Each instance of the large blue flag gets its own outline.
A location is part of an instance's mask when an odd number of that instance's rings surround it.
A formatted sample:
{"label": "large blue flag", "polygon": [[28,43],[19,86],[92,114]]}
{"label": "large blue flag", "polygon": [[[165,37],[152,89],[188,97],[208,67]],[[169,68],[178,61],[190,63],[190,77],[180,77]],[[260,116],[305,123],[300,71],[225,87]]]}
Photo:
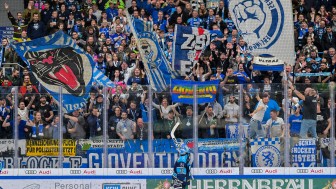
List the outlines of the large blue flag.
{"label": "large blue flag", "polygon": [[200,56],[203,51],[210,43],[216,36],[221,37],[223,34],[218,30],[208,30],[201,28],[185,26],[180,25],[176,25],[175,28],[174,44],[173,45],[174,49],[173,50],[173,59],[172,66],[174,70],[179,71],[181,75],[185,75],[192,70],[192,67],[197,63]]}
{"label": "large blue flag", "polygon": [[92,83],[95,79],[93,72],[94,66],[94,61],[92,57],[84,52],[70,37],[62,32],[57,32],[55,34],[41,38],[36,39],[32,41],[14,44],[12,45],[15,50],[22,59],[28,66],[35,77],[44,88],[50,93],[57,102],[59,102],[59,86],[63,86],[63,101],[59,104],[62,104],[66,111],[70,112],[79,108],[85,106]]}
{"label": "large blue flag", "polygon": [[136,18],[132,18],[132,22],[135,30],[137,33],[144,32],[152,32],[153,30],[153,22],[151,21],[146,21]]}
{"label": "large blue flag", "polygon": [[145,66],[146,72],[150,82],[155,91],[160,92],[165,90],[170,84],[170,80],[175,78],[178,76],[177,72],[173,71],[165,57],[162,50],[159,45],[156,35],[152,32],[142,32],[137,35],[140,45],[140,49],[142,57],[142,60]]}

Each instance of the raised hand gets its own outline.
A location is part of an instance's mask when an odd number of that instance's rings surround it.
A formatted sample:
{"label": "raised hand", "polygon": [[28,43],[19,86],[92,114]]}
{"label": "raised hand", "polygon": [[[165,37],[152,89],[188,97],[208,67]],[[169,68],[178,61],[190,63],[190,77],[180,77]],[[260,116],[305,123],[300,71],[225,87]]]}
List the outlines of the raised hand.
{"label": "raised hand", "polygon": [[262,27],[265,21],[266,13],[263,11],[262,6],[262,2],[259,0],[245,0],[236,4],[233,8],[233,12],[236,24],[237,24],[237,28],[241,31],[243,35],[252,35],[256,34],[258,38],[259,36],[259,31]]}

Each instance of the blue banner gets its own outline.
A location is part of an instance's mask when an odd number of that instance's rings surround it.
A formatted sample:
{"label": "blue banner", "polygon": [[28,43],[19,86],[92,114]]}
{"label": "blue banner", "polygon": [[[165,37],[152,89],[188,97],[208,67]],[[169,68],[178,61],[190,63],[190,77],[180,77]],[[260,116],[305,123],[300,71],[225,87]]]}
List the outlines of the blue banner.
{"label": "blue banner", "polygon": [[[235,139],[239,138],[239,125],[237,124],[226,124],[225,127],[226,134],[226,138],[237,138]],[[245,123],[243,125],[242,123],[243,129],[243,138],[248,138],[249,136],[250,128],[249,124]]]}
{"label": "blue banner", "polygon": [[291,152],[292,167],[316,167],[317,163],[317,157],[316,140],[314,139],[301,139],[292,147]]}
{"label": "blue banner", "polygon": [[172,84],[171,90],[172,100],[174,102],[178,102],[186,104],[193,104],[194,92],[194,85],[197,85],[197,92],[198,103],[209,103],[214,101],[215,100],[218,88],[219,80],[210,81],[202,82],[189,81],[181,80],[172,80],[171,84]]}
{"label": "blue banner", "polygon": [[153,22],[151,21],[144,21],[140,19],[134,18],[132,18],[132,22],[135,30],[137,33],[146,32],[152,32],[153,30]]}
{"label": "blue banner", "polygon": [[143,32],[138,34],[137,38],[138,37],[140,45],[140,49],[143,63],[145,64],[145,70],[151,84],[151,85],[155,91],[160,92],[166,90],[167,86],[170,85],[170,80],[175,78],[178,76],[178,72],[173,71],[169,63],[166,59],[162,50],[160,47],[155,33],[151,32]]}
{"label": "blue banner", "polygon": [[61,103],[67,112],[69,112],[85,106],[91,86],[90,86],[94,80],[93,74],[94,62],[93,58],[88,54],[87,54],[79,47],[76,44],[70,37],[62,32],[57,32],[55,34],[27,42],[12,44],[13,47],[18,54],[30,69],[32,73],[39,82],[58,103],[59,101],[59,86],[63,86],[63,101]]}
{"label": "blue banner", "polygon": [[[110,139],[105,142],[104,140],[82,140],[69,142],[70,147],[75,144],[75,156],[65,156],[62,162],[64,168],[102,168],[103,156],[104,152],[103,148],[106,144],[108,149],[107,160],[107,166],[111,168],[148,168],[150,164],[148,150],[148,141],[136,140],[128,140],[124,141],[120,140]],[[240,142],[235,139],[199,139],[197,145],[199,153],[199,163],[200,167],[233,167],[238,166],[239,156],[240,156],[239,149]],[[51,155],[41,156],[27,156],[27,153],[31,146],[26,146],[26,141],[21,139],[18,143],[19,148],[18,161],[18,168],[56,168],[59,166],[58,161],[58,155],[50,156]],[[173,141],[168,139],[155,139],[153,142],[153,147],[155,166],[157,168],[169,168],[173,166],[178,157],[178,155]],[[14,140],[1,140],[0,151],[1,155],[0,160],[4,168],[14,168],[14,157],[12,154],[14,147]],[[190,138],[184,141],[192,149],[195,144]],[[63,150],[70,148],[65,147]],[[57,140],[55,144],[59,144]]]}
{"label": "blue banner", "polygon": [[174,46],[173,53],[173,62],[172,62],[174,70],[179,71],[181,75],[185,75],[191,71],[194,65],[198,60],[200,56],[203,51],[210,43],[215,37],[223,35],[220,31],[214,30],[208,30],[201,28],[191,27],[179,25],[177,24],[175,28],[175,34],[173,48]]}

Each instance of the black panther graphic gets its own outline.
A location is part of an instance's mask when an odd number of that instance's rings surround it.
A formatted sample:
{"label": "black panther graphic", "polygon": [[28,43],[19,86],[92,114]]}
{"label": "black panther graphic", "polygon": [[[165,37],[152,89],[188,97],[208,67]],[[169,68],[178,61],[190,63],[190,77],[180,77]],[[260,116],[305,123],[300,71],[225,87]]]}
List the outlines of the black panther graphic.
{"label": "black panther graphic", "polygon": [[[81,96],[85,94],[85,83],[83,75],[84,75],[83,60],[82,56],[75,52],[72,47],[67,47],[63,48],[50,50],[46,50],[34,52],[27,51],[24,56],[30,63],[31,70],[35,76],[39,81],[48,85],[58,86],[62,86],[71,94],[75,96]],[[47,89],[52,86],[45,86]]]}

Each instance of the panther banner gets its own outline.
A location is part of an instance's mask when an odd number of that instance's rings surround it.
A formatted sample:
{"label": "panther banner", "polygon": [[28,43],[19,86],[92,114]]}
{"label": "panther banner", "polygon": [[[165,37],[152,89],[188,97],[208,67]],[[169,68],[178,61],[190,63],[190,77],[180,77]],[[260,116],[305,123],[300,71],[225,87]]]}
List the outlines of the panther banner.
{"label": "panther banner", "polygon": [[179,71],[182,76],[184,76],[191,71],[193,67],[198,60],[200,56],[203,51],[210,43],[216,36],[222,35],[221,31],[213,30],[208,30],[201,28],[184,26],[176,24],[175,28],[175,32],[174,41],[173,48],[174,46],[173,53],[173,61],[172,63],[174,70]]}
{"label": "panther banner", "polygon": [[270,0],[266,1],[258,0],[229,0],[229,10],[233,21],[237,29],[248,45],[247,49],[254,55],[269,54],[282,60],[288,64],[294,65],[295,56],[294,55],[294,33],[293,24],[292,5],[291,0]]}
{"label": "panther banner", "polygon": [[[98,72],[96,71],[93,75],[94,65],[94,61],[92,57],[84,52],[70,37],[62,32],[58,32],[54,34],[27,42],[12,44],[13,47],[18,54],[27,65],[35,77],[39,82],[58,103],[59,101],[59,86],[63,86],[63,102],[60,102],[68,113],[82,107],[85,106],[91,86],[92,82],[96,80]],[[106,81],[101,82],[106,84]]]}
{"label": "panther banner", "polygon": [[281,154],[280,149],[280,138],[260,138],[249,141],[251,145],[252,159],[252,166],[255,167],[280,167],[282,162]]}
{"label": "panther banner", "polygon": [[197,93],[198,103],[207,103],[212,102],[215,100],[217,92],[219,81],[220,80],[218,80],[203,82],[187,81],[181,80],[172,80],[171,85],[172,83],[171,91],[172,97],[172,101],[174,102],[178,102],[186,104],[193,104],[194,94],[194,88],[193,90],[194,85],[197,85]]}

